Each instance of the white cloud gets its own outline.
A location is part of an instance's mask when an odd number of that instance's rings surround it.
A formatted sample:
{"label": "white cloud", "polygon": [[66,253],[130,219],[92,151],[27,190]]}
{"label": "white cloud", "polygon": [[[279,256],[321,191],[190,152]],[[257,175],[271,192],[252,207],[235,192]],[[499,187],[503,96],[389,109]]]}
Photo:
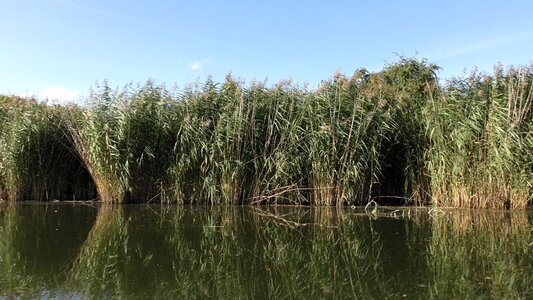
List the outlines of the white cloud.
{"label": "white cloud", "polygon": [[191,70],[199,70],[206,64],[211,60],[208,58],[206,59],[200,60],[188,63],[188,69]]}
{"label": "white cloud", "polygon": [[188,64],[190,70],[199,70],[202,66],[201,62],[197,61],[193,62]]}
{"label": "white cloud", "polygon": [[16,94],[18,96],[24,98],[37,98],[36,93],[33,92],[28,90],[28,91],[23,92]]}
{"label": "white cloud", "polygon": [[62,103],[73,102],[78,99],[81,94],[78,90],[70,90],[60,86],[48,86],[41,90],[38,95],[40,99],[47,100],[54,102]]}

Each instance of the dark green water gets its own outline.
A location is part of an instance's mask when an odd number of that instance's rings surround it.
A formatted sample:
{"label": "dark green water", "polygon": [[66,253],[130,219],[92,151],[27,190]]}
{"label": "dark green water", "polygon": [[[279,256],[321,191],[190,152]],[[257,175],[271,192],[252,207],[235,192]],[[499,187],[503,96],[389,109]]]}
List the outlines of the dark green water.
{"label": "dark green water", "polygon": [[531,212],[453,211],[403,210],[393,215],[390,209],[381,209],[376,215],[366,215],[360,210],[351,209],[271,207],[144,206],[127,206],[113,207],[61,204],[21,204],[13,206],[0,206],[0,297],[43,298],[222,298],[226,299],[295,298],[377,298],[437,299],[482,298],[533,299],[533,216]]}

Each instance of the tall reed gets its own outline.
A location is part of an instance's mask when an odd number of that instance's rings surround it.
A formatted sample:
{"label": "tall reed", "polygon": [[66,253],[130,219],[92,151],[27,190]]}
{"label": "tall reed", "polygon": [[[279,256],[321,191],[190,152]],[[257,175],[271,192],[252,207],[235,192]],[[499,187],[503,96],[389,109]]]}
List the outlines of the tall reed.
{"label": "tall reed", "polygon": [[[180,92],[150,83],[113,90],[106,82],[92,91],[85,105],[62,107],[40,104],[35,101],[3,96],[0,107],[0,119],[5,125],[0,130],[0,197],[15,199],[80,199],[96,191],[101,200],[110,203],[153,202],[252,204],[297,204],[330,205],[365,204],[372,200],[392,204],[436,204],[440,206],[522,208],[531,204],[533,182],[532,91],[533,69],[532,65],[504,68],[499,65],[492,74],[474,72],[466,78],[455,78],[442,85],[437,78],[438,67],[423,60],[403,57],[376,73],[360,69],[350,77],[338,74],[322,82],[316,90],[309,90],[286,81],[268,87],[261,83],[246,84],[229,76],[221,84],[209,79],[203,84],[190,85]],[[46,174],[58,174],[52,178]]]}
{"label": "tall reed", "polygon": [[102,201],[111,203],[149,201],[157,198],[161,201],[168,201],[166,194],[166,168],[171,158],[174,145],[172,131],[175,126],[175,120],[170,119],[169,111],[172,104],[169,94],[163,87],[157,87],[148,81],[144,86],[140,86],[134,91],[132,87],[128,87],[122,90],[112,90],[106,83],[90,94],[87,105],[80,113],[69,115],[69,132],[77,151],[87,168],[95,184]]}
{"label": "tall reed", "polygon": [[531,203],[533,182],[533,165],[532,161],[533,141],[532,133],[533,69],[532,65],[521,67],[510,67],[506,70],[500,66],[496,67],[494,74],[489,75],[476,72],[465,78],[456,78],[448,83],[438,101],[432,101],[434,118],[428,121],[432,145],[429,149],[429,171],[431,175],[432,197],[436,205],[462,207],[524,207]]}
{"label": "tall reed", "polygon": [[67,134],[65,117],[67,110],[75,110],[71,108],[38,103],[35,99],[25,99],[14,96],[1,96],[0,101],[0,113],[3,123],[2,129],[0,129],[0,190],[0,196],[14,200],[41,200],[64,199],[74,200],[79,199],[91,199],[95,197],[94,187]]}

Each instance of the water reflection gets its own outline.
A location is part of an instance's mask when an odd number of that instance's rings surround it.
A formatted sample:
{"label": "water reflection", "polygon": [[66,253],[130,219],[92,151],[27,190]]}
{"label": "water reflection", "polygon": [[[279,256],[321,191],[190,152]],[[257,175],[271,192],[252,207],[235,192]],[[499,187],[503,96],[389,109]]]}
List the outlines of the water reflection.
{"label": "water reflection", "polygon": [[[524,299],[533,297],[533,241],[531,216],[523,212],[493,212],[471,211],[456,211],[452,214],[438,217],[433,223],[433,237],[428,246],[429,251],[428,262],[430,273],[430,295],[441,298],[444,296],[458,299],[461,295],[483,295],[487,297],[498,299]],[[449,277],[451,280],[442,280]]]}
{"label": "water reflection", "polygon": [[0,296],[47,297],[76,296],[94,298],[117,296],[123,297],[252,298],[307,298],[311,297],[368,298],[398,297],[419,298],[454,298],[475,297],[520,298],[533,296],[533,269],[531,216],[526,212],[449,211],[407,210],[394,213],[381,211],[378,215],[368,215],[358,210],[328,208],[171,206],[167,207],[145,206],[93,207],[65,205],[17,205],[0,208],[0,266],[5,272],[0,273]]}
{"label": "water reflection", "polygon": [[60,205],[11,205],[0,208],[0,270],[0,295],[23,296],[33,298],[44,294],[52,287],[49,291],[56,292],[55,288],[65,281],[73,260],[77,257],[80,246],[84,241],[94,222],[97,209],[84,206]]}

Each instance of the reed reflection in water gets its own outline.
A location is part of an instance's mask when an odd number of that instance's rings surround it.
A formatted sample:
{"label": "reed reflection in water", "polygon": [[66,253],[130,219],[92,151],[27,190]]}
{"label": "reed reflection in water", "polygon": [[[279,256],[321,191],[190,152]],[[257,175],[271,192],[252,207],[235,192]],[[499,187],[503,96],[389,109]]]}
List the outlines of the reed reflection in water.
{"label": "reed reflection in water", "polygon": [[0,268],[0,296],[43,297],[63,297],[76,296],[92,298],[111,297],[264,298],[307,298],[311,297],[346,298],[399,298],[462,298],[466,297],[527,298],[533,296],[532,214],[528,212],[446,211],[429,211],[425,209],[381,209],[375,214],[365,214],[362,210],[332,208],[237,206],[145,206],[14,205],[0,207]]}

